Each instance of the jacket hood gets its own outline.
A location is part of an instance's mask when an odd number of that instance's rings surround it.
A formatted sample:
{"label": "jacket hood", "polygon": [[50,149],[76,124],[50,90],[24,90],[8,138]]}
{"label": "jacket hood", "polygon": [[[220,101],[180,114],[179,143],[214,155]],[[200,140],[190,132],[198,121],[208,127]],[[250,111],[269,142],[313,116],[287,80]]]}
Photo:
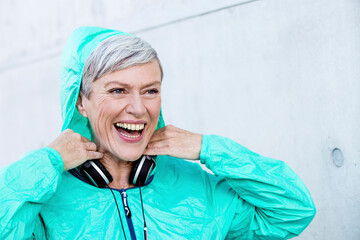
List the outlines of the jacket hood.
{"label": "jacket hood", "polygon": [[[61,56],[60,75],[60,91],[61,113],[63,122],[62,131],[66,129],[71,129],[92,141],[94,140],[94,138],[90,124],[87,118],[83,117],[78,111],[76,105],[80,89],[83,73],[83,68],[88,57],[102,41],[110,37],[118,35],[132,35],[127,33],[116,30],[108,29],[97,27],[80,27],[73,31],[66,43]],[[162,116],[162,112],[160,111],[159,121],[156,129],[157,129],[165,126]]]}

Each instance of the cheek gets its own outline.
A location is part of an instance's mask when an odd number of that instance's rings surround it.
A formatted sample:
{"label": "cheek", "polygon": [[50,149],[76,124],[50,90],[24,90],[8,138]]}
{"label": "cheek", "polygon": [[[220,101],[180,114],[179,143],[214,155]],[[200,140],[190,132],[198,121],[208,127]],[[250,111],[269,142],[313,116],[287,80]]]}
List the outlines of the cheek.
{"label": "cheek", "polygon": [[94,117],[93,120],[94,125],[96,129],[92,129],[94,130],[100,133],[100,134],[110,128],[111,128],[114,119],[118,114],[121,110],[121,104],[118,103],[110,100],[105,100],[96,106],[96,110],[97,112]]}
{"label": "cheek", "polygon": [[161,105],[161,98],[157,99],[155,99],[152,101],[148,103],[146,107],[152,121],[152,124],[156,125],[157,121],[159,117]]}

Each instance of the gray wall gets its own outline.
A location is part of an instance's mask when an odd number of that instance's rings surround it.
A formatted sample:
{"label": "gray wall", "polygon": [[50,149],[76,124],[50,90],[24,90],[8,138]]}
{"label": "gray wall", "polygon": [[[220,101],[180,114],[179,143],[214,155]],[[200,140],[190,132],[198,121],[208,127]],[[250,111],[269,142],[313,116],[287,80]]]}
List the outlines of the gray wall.
{"label": "gray wall", "polygon": [[[313,222],[298,239],[360,239],[360,201],[360,133],[359,129],[360,115],[360,2],[355,0],[231,1],[200,0],[106,1],[44,1],[14,1],[0,1],[0,113],[0,150],[2,154],[0,167],[15,161],[26,151],[45,146],[60,133],[61,124],[58,94],[58,74],[60,53],[66,39],[74,28],[83,25],[97,25],[135,33],[147,40],[158,50],[165,72],[163,91],[163,108],[166,122],[193,131],[230,137],[260,154],[283,160],[293,168],[308,186],[317,207],[317,214]],[[340,167],[335,166],[330,153],[336,146],[344,153],[344,164]]]}

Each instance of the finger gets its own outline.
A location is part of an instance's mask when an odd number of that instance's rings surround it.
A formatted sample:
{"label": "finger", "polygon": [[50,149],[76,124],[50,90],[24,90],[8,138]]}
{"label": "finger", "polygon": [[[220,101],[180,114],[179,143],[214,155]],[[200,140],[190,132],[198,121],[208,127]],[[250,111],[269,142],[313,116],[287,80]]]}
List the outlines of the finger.
{"label": "finger", "polygon": [[165,131],[165,127],[163,128],[161,128],[157,130],[153,133],[153,136],[155,136]]}
{"label": "finger", "polygon": [[165,149],[145,149],[143,155],[169,155]]}
{"label": "finger", "polygon": [[173,155],[173,151],[177,148],[171,145],[173,145],[170,140],[165,140],[167,141],[158,141],[150,144],[146,147],[144,151],[144,155],[168,155],[172,156]]}
{"label": "finger", "polygon": [[73,133],[73,130],[69,129],[66,129],[62,132],[65,133]]}
{"label": "finger", "polygon": [[147,144],[146,148],[153,148],[162,147],[166,145],[166,143],[170,140],[168,139],[158,139],[156,140],[157,139],[149,141],[148,146]]}
{"label": "finger", "polygon": [[161,129],[163,130],[158,132],[156,131],[150,139],[149,142],[154,142],[164,140],[168,138],[167,133],[165,129]]}
{"label": "finger", "polygon": [[80,134],[81,138],[81,141],[87,143],[85,142],[90,142],[90,140],[88,138],[84,137],[81,135]]}
{"label": "finger", "polygon": [[87,154],[87,158],[90,159],[99,159],[103,158],[103,153],[98,152],[94,151],[88,151]]}
{"label": "finger", "polygon": [[169,145],[167,140],[157,140],[149,142],[147,146],[145,147],[148,148],[161,148]]}
{"label": "finger", "polygon": [[91,142],[85,142],[84,145],[86,150],[91,151],[96,151],[97,148],[95,143]]}

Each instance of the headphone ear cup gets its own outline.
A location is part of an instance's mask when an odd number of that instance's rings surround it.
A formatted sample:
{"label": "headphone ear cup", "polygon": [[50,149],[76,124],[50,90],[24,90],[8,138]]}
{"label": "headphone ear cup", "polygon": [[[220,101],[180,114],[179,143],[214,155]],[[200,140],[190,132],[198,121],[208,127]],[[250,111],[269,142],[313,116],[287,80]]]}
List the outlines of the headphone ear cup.
{"label": "headphone ear cup", "polygon": [[87,177],[93,184],[93,185],[97,187],[102,188],[109,184],[109,183],[113,181],[113,179],[111,175],[110,174],[99,160],[89,160],[82,164],[80,168],[80,173]]}
{"label": "headphone ear cup", "polygon": [[142,157],[135,161],[131,172],[129,176],[129,183],[134,185],[141,186],[145,185],[146,182],[152,170],[155,166],[155,163],[154,159],[150,156],[143,155]]}
{"label": "headphone ear cup", "polygon": [[141,158],[135,161],[134,162],[132,169],[129,176],[129,182],[130,184],[135,184],[136,186],[136,180],[135,183],[133,181],[134,178],[137,170],[139,166],[140,161],[143,156]]}

